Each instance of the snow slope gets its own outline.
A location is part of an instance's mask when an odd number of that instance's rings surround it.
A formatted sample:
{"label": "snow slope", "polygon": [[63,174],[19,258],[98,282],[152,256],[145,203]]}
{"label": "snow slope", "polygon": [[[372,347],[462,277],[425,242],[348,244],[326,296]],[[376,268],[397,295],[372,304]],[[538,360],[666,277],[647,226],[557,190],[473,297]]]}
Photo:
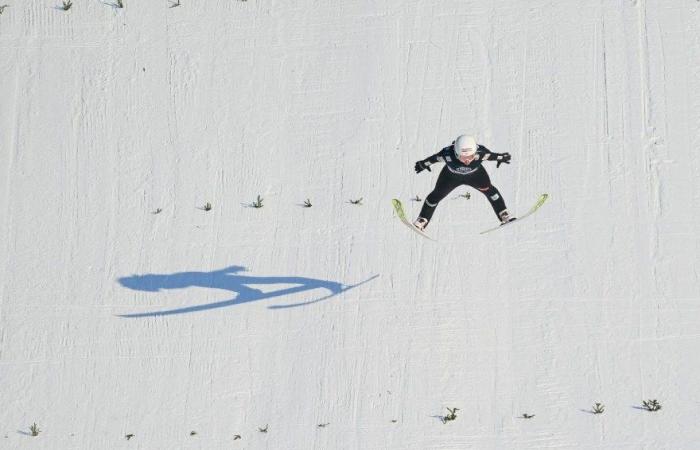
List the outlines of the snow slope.
{"label": "snow slope", "polygon": [[[696,233],[700,226],[700,3],[694,0],[369,1],[185,0],[174,9],[165,1],[126,0],[122,10],[96,0],[78,0],[68,13],[53,0],[9,0],[0,26],[0,448],[65,449],[143,448],[350,449],[691,449],[700,447],[700,241]],[[436,179],[436,171],[414,175],[411,166],[465,132],[474,132],[487,147],[514,155],[512,165],[487,168],[512,210],[523,211],[544,191],[551,199],[535,216],[506,230],[478,236],[496,220],[486,200],[474,190],[470,200],[451,195],[440,204],[429,230],[439,244],[417,237],[392,216],[390,198],[401,198],[413,216]],[[639,409],[642,399],[658,398],[664,409],[653,414]],[[441,423],[447,407],[460,407],[455,422]],[[603,416],[587,413],[595,401],[607,405]],[[33,421],[43,430],[36,438],[25,435]],[[261,194],[264,208],[248,207]]]}

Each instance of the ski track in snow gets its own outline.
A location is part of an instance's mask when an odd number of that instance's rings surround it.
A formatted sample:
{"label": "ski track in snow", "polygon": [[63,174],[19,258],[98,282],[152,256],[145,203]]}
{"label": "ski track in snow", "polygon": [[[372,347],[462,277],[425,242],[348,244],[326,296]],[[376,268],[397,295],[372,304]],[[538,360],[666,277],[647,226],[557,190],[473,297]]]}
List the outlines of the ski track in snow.
{"label": "ski track in snow", "polygon": [[[700,310],[700,182],[700,97],[700,3],[693,0],[426,2],[215,1],[169,8],[166,3],[126,1],[122,10],[99,1],[77,2],[67,13],[41,0],[12,3],[0,17],[0,326],[0,448],[119,448],[390,449],[696,448],[698,441]],[[534,216],[499,233],[477,235],[496,221],[486,199],[474,190],[470,201],[451,193],[439,206],[429,230],[437,244],[413,235],[392,215],[391,198],[401,198],[408,214],[415,217],[422,204],[408,199],[429,194],[440,169],[415,176],[412,163],[439,150],[462,132],[474,132],[492,151],[512,153],[513,164],[487,170],[512,210],[522,213],[544,191],[551,197]],[[638,409],[643,399],[658,398],[664,409],[652,414]],[[447,408],[459,407],[457,421],[441,423]],[[588,412],[596,401],[607,405],[603,416]],[[35,421],[43,431],[37,438],[25,435]],[[249,207],[259,194],[265,207]]]}

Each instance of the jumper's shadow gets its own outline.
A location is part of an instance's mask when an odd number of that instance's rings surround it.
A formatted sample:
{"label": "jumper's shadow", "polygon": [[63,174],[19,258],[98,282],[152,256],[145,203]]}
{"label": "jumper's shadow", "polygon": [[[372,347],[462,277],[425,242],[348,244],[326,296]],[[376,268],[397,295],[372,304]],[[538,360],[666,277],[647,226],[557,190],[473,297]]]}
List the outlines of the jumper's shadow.
{"label": "jumper's shadow", "polygon": [[[268,306],[272,309],[281,309],[308,305],[325,300],[377,278],[380,275],[374,275],[364,281],[351,285],[346,285],[336,282],[303,277],[257,276],[240,275],[247,270],[241,266],[231,266],[220,270],[208,272],[182,272],[170,274],[155,274],[135,275],[118,278],[119,283],[124,287],[135,290],[151,292],[157,292],[167,289],[183,289],[193,287],[213,288],[238,293],[233,299],[198,305],[165,310],[118,315],[119,317],[130,318],[162,316],[201,311],[225,307],[317,289],[322,289],[328,292],[325,296],[293,304]],[[295,286],[281,288],[270,292],[264,292],[251,286],[268,284],[291,284]]]}

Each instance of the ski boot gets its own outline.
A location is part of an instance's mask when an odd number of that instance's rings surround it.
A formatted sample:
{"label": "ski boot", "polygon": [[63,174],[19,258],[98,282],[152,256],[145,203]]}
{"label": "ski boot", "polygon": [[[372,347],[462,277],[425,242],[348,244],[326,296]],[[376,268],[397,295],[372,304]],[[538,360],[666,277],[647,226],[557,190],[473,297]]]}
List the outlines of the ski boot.
{"label": "ski boot", "polygon": [[511,216],[507,209],[502,211],[498,214],[498,216],[501,221],[501,225],[503,225],[509,222],[516,220],[516,217]]}
{"label": "ski boot", "polygon": [[416,228],[420,231],[424,232],[429,222],[429,220],[425,218],[421,217],[419,217],[414,221],[413,226]]}

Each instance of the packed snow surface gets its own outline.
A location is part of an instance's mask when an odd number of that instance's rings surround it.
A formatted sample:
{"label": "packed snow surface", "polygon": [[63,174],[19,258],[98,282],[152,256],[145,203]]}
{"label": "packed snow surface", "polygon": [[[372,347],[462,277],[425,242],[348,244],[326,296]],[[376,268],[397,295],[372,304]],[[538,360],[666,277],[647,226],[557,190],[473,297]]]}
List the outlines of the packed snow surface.
{"label": "packed snow surface", "polygon": [[[694,0],[429,1],[425,0],[184,0],[180,2],[125,0],[123,9],[99,0],[78,0],[65,12],[59,0],[8,0],[0,18],[0,448],[63,449],[579,449],[696,449],[700,444],[700,73],[700,3]],[[485,197],[477,191],[461,187],[441,202],[428,230],[437,244],[412,233],[394,216],[390,199],[400,198],[413,218],[436,181],[438,170],[414,174],[413,163],[436,152],[462,133],[471,133],[493,151],[513,154],[511,165],[484,164],[512,212],[524,213],[542,192],[551,194],[547,203],[529,219],[484,236],[477,233],[498,223]],[[643,411],[642,400],[658,399],[661,411]],[[603,415],[590,413],[595,401],[606,405]],[[42,431],[34,438],[28,428],[35,422]],[[456,420],[441,420],[456,406]]]}

